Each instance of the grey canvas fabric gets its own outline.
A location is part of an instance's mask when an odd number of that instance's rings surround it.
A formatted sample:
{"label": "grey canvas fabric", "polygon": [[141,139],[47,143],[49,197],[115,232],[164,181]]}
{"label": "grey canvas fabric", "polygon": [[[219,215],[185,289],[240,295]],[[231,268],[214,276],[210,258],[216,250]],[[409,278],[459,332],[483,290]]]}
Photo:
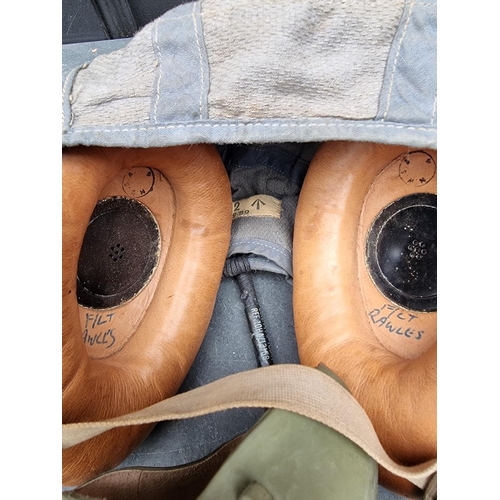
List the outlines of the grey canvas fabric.
{"label": "grey canvas fabric", "polygon": [[308,142],[345,139],[424,147],[437,147],[436,1],[376,0],[368,3],[355,0],[332,0],[321,2],[310,0],[245,0],[239,1],[202,0],[178,6],[143,28],[133,39],[121,45],[113,41],[82,44],[79,59],[72,44],[63,46],[62,145],[90,145],[151,147],[205,142],[231,144],[241,143]]}
{"label": "grey canvas fabric", "polygon": [[[149,123],[149,105],[151,90],[156,78],[154,49],[144,42],[147,37],[147,31],[142,31],[123,50],[111,53],[96,60],[95,64],[91,64],[79,71],[73,85],[71,101],[73,110],[71,115],[72,123],[75,127],[84,127],[99,123],[113,117],[113,123],[125,125],[137,123]],[[126,64],[131,60],[137,60],[137,65]]]}
{"label": "grey canvas fabric", "polygon": [[[271,3],[266,0],[239,3],[236,9],[232,0],[224,0],[217,2],[205,2],[202,9],[206,48],[210,66],[211,89],[209,95],[210,116],[216,119],[234,118],[239,119],[305,118],[334,116],[352,119],[366,119],[375,117],[387,58],[404,7],[404,3],[387,0],[372,2],[318,1],[276,1]],[[239,18],[239,29],[234,29],[235,17]]]}

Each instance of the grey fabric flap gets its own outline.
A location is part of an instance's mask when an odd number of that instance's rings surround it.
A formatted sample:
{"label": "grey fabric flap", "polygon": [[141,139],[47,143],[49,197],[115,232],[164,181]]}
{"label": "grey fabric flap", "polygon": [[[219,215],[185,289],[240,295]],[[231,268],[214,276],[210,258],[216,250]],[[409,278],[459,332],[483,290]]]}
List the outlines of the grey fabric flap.
{"label": "grey fabric flap", "polygon": [[202,0],[178,6],[145,27],[124,46],[113,52],[99,55],[83,67],[72,65],[73,46],[63,45],[63,73],[64,96],[63,145],[141,146],[146,147],[205,142],[225,143],[308,142],[344,139],[436,148],[437,105],[436,99],[436,2],[430,1],[378,0],[366,3],[355,0],[330,0],[322,3],[311,0],[240,0]]}

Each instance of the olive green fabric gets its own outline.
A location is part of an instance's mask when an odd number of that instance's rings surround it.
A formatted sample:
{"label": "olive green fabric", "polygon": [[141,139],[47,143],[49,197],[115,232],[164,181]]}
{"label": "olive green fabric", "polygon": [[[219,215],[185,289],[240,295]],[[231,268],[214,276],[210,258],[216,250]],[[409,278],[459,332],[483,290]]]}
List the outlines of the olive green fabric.
{"label": "olive green fabric", "polygon": [[[378,492],[378,472],[377,463],[358,446],[341,434],[320,423],[297,414],[280,410],[271,410],[260,420],[225,462],[200,496],[198,500],[239,500],[244,497],[253,500],[269,497],[274,500],[302,500],[306,499],[323,500],[375,500]],[[242,495],[246,488],[255,483],[259,485],[253,487],[254,492]]]}

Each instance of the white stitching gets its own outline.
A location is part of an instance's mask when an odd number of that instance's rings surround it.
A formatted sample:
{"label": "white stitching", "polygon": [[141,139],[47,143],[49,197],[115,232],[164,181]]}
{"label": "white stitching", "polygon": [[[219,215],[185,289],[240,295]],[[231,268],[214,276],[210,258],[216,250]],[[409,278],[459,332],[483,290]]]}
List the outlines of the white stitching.
{"label": "white stitching", "polygon": [[[74,68],[67,74],[62,90],[62,125],[64,125],[65,119],[64,100],[66,93],[67,88],[70,78],[71,77],[73,73],[77,72],[79,68],[77,67],[78,68]],[[70,105],[70,110],[71,108],[71,103]]]}
{"label": "white stitching", "polygon": [[259,122],[255,123],[245,123],[223,124],[211,123],[189,124],[170,125],[150,127],[141,127],[123,128],[105,129],[99,128],[79,130],[72,130],[67,132],[67,134],[73,134],[95,132],[113,133],[120,132],[152,131],[157,130],[196,128],[210,127],[208,128],[227,127],[237,128],[244,127],[277,127],[281,128],[294,127],[319,127],[326,126],[341,127],[364,128],[389,128],[424,131],[431,131],[434,127],[419,127],[400,125],[396,125],[384,123],[376,124],[348,124],[344,123],[334,124],[327,122],[316,123],[296,124],[262,123]]}
{"label": "white stitching", "polygon": [[200,63],[201,80],[200,84],[201,86],[200,90],[199,107],[199,114],[201,120],[202,118],[202,108],[204,85],[204,74],[203,61],[200,43],[196,17],[195,16],[195,9],[197,4],[193,2],[192,17],[191,15],[193,21],[196,39]]}
{"label": "white stitching", "polygon": [[390,104],[390,100],[392,92],[396,68],[400,53],[401,47],[402,47],[402,43],[406,35],[406,33],[412,13],[414,4],[413,0],[410,5],[410,8],[401,39],[400,38],[398,49],[393,65],[390,83],[389,89],[387,97],[387,102],[385,111],[382,120],[383,122],[387,116]]}
{"label": "white stitching", "polygon": [[155,123],[157,123],[157,110],[159,102],[160,94],[160,84],[162,77],[162,57],[158,42],[158,27],[159,21],[157,20],[155,24],[153,40],[154,45],[158,55],[158,77],[156,89],[156,93],[155,100],[153,108],[153,118]]}
{"label": "white stitching", "polygon": [[431,119],[431,126],[432,124],[433,126],[436,115],[437,109],[437,93],[434,100],[434,102],[433,109]]}

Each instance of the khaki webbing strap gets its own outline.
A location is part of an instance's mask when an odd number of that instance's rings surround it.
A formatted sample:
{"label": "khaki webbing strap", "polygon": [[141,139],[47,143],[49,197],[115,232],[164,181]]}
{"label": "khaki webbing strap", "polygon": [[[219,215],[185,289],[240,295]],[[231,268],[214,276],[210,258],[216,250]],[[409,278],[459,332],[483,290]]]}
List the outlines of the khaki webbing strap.
{"label": "khaki webbing strap", "polygon": [[322,423],[346,436],[359,446],[378,463],[393,474],[406,479],[424,490],[432,474],[437,471],[437,460],[432,460],[415,466],[405,467],[394,462],[385,452],[365,411],[346,389],[329,376],[319,370],[299,365],[281,364],[238,373],[184,393],[172,397],[136,412],[104,421],[69,424],[63,425],[63,448],[68,448],[116,427],[190,418],[229,409],[244,407],[276,408],[297,413]]}

